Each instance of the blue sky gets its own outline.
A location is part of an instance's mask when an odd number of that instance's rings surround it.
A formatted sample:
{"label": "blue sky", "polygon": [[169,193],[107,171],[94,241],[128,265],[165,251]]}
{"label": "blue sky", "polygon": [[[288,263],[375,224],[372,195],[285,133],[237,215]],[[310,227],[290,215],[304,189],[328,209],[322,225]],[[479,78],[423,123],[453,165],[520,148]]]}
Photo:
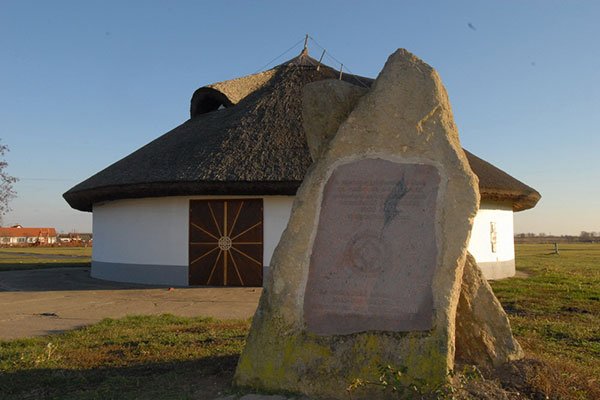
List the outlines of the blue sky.
{"label": "blue sky", "polygon": [[[448,89],[463,146],[540,191],[543,197],[535,209],[515,214],[515,231],[561,234],[600,230],[600,1],[301,1],[239,1],[217,2],[189,1],[0,1],[0,139],[10,147],[8,172],[20,178],[12,212],[4,217],[4,224],[19,223],[29,226],[54,226],[63,231],[91,231],[91,214],[71,210],[60,195],[69,188],[188,119],[191,93],[200,86],[253,73],[308,34],[354,73],[375,77],[392,51],[403,46],[436,68]],[[295,56],[302,49],[300,44],[276,63]],[[311,55],[318,57],[321,50],[311,43]],[[333,59],[325,59],[328,65],[337,66]]]}

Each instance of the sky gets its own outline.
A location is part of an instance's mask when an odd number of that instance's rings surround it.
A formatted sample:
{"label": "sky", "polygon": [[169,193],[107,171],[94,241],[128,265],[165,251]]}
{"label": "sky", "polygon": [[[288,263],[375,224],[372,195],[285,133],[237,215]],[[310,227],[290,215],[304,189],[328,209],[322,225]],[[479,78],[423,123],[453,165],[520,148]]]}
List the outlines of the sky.
{"label": "sky", "polygon": [[600,2],[571,0],[435,1],[201,1],[0,1],[0,141],[9,148],[7,172],[21,180],[14,186],[18,196],[11,203],[12,211],[3,217],[3,225],[52,226],[63,232],[91,232],[92,214],[71,209],[61,196],[68,189],[188,119],[191,95],[197,87],[265,70],[299,54],[305,33],[310,35],[309,52],[316,59],[327,48],[326,64],[338,68],[337,59],[352,73],[376,78],[390,53],[404,47],[437,69],[448,91],[463,147],[538,190],[543,197],[535,208],[515,214],[515,233],[578,234],[582,231],[600,231]]}

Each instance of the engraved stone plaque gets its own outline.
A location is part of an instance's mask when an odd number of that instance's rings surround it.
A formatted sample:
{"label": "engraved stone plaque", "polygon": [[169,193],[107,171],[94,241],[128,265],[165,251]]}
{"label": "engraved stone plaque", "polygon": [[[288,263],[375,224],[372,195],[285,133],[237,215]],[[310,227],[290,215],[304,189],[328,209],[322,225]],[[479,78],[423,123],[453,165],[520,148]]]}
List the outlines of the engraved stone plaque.
{"label": "engraved stone plaque", "polygon": [[436,266],[438,253],[435,228],[437,197],[440,179],[437,169],[433,165],[400,163],[381,159],[363,159],[336,167],[325,185],[317,230],[311,257],[304,302],[304,314],[307,331],[321,335],[347,334],[366,331],[418,331],[432,329],[433,315],[432,280]]}

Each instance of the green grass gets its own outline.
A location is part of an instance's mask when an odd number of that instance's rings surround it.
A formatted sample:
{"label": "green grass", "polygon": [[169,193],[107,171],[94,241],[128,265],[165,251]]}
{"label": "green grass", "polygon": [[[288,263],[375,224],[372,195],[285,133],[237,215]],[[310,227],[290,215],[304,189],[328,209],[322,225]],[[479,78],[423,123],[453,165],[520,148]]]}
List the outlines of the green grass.
{"label": "green grass", "polygon": [[[130,317],[119,320],[106,320],[86,328],[46,337],[0,342],[0,399],[213,399],[219,392],[228,391],[232,375],[249,327],[249,321],[218,321],[200,318],[181,318],[166,315],[157,317]],[[560,246],[560,255],[553,255],[553,245],[527,245],[517,245],[517,269],[528,274],[528,278],[513,278],[491,283],[509,315],[514,331],[528,357],[543,360],[550,372],[531,376],[533,384],[556,398],[573,399],[600,399],[600,244],[565,244]]]}
{"label": "green grass", "polygon": [[92,250],[91,247],[15,247],[11,248],[0,248],[0,271],[65,267],[86,267],[90,266]]}
{"label": "green grass", "polygon": [[46,337],[0,342],[0,396],[3,400],[16,399],[200,399],[217,397],[218,393],[229,386],[231,375],[243,346],[249,326],[249,321],[219,321],[203,318],[186,318],[164,315],[160,316],[133,316],[118,320],[108,319],[89,327]]}
{"label": "green grass", "polygon": [[555,383],[567,386],[561,396],[575,399],[600,398],[600,244],[560,244],[560,255],[553,254],[553,245],[533,244],[524,244],[516,246],[516,257],[517,269],[528,274],[528,278],[513,278],[492,283],[493,289],[509,315],[515,335],[524,348],[527,355],[544,361],[552,368],[558,371],[560,382]]}

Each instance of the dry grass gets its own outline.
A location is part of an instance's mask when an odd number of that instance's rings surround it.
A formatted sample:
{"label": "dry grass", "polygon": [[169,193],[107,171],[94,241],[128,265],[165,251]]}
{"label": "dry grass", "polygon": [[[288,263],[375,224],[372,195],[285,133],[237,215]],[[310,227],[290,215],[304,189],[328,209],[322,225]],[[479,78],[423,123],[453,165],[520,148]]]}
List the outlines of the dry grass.
{"label": "dry grass", "polygon": [[542,361],[545,366],[526,371],[532,384],[552,397],[566,399],[600,399],[600,244],[565,244],[560,246],[560,255],[553,254],[553,245],[533,244],[525,244],[516,246],[517,268],[527,273],[529,278],[513,278],[492,283],[495,292],[508,313],[516,336],[529,357]]}
{"label": "dry grass", "polygon": [[47,337],[0,342],[0,391],[2,400],[15,399],[209,399],[228,389],[230,380],[249,327],[249,321],[219,321],[203,318],[182,318],[169,315],[157,316],[135,316],[118,320],[108,319],[89,327]]}

